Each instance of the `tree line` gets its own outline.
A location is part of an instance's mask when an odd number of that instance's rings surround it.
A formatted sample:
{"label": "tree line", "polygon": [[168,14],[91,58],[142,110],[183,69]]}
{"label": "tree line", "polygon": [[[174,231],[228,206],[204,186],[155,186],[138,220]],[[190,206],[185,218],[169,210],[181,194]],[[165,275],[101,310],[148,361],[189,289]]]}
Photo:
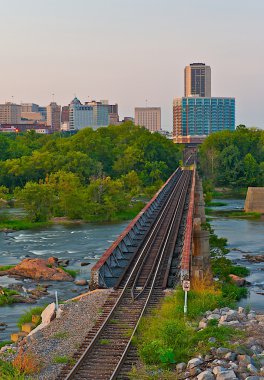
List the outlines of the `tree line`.
{"label": "tree line", "polygon": [[222,186],[226,186],[232,188],[244,188],[250,186],[264,186],[264,131],[254,128],[247,128],[243,125],[239,125],[235,131],[225,131],[217,132],[208,136],[200,148],[199,153],[200,167],[204,177],[215,185]]}
{"label": "tree line", "polygon": [[0,198],[14,196],[17,201],[23,205],[32,221],[45,221],[54,216],[66,216],[70,218],[80,218],[86,220],[112,220],[119,214],[134,206],[139,199],[153,194],[178,166],[181,155],[181,148],[169,140],[157,133],[153,134],[143,128],[137,127],[131,123],[127,123],[121,126],[111,126],[94,130],[90,128],[85,128],[73,136],[64,137],[60,134],[41,136],[33,132],[20,135],[0,134]]}

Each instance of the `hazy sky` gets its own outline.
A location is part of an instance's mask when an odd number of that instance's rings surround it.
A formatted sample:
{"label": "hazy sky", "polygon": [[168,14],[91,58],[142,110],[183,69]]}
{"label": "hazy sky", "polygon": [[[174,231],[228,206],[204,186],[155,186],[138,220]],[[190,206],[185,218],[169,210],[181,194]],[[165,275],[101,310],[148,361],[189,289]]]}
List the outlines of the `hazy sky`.
{"label": "hazy sky", "polygon": [[174,96],[183,96],[184,66],[192,62],[199,61],[209,64],[212,70],[212,96],[236,96],[236,123],[264,128],[264,110],[263,101],[264,79],[264,0],[258,0],[7,0],[0,0],[1,9],[0,24],[1,41],[0,74],[0,102],[9,101],[13,98],[15,102],[34,102],[46,106],[52,99],[53,92],[57,102],[62,105],[68,104],[76,94],[82,101],[96,99],[107,99],[111,102],[118,102],[120,117],[134,115],[134,106],[144,106],[147,98],[149,106],[162,106],[162,129],[172,129],[172,101]]}

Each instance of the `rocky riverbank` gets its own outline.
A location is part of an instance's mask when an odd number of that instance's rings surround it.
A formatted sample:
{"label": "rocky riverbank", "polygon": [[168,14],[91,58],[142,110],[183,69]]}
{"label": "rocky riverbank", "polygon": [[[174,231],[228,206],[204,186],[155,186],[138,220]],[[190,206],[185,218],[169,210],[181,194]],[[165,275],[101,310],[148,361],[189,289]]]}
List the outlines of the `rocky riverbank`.
{"label": "rocky riverbank", "polygon": [[231,342],[225,347],[213,347],[217,340],[214,336],[210,337],[209,340],[213,346],[207,354],[189,360],[188,363],[181,363],[176,366],[179,379],[196,378],[199,380],[230,380],[235,379],[260,380],[264,380],[264,315],[257,314],[251,309],[247,314],[244,308],[240,307],[236,311],[228,308],[218,309],[206,312],[203,319],[199,322],[199,329],[203,329],[207,327],[208,323],[213,320],[217,322],[219,326],[224,326],[233,327],[244,332],[243,336],[239,337],[236,342]]}

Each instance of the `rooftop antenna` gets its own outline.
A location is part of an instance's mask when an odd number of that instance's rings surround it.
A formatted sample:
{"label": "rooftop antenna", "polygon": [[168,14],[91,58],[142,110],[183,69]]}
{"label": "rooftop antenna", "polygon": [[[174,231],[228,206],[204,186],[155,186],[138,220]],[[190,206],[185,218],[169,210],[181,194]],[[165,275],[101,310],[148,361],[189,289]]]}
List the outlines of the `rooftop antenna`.
{"label": "rooftop antenna", "polygon": [[54,95],[56,94],[52,93],[52,100],[54,103]]}
{"label": "rooftop antenna", "polygon": [[145,100],[146,105],[146,109],[148,106],[148,99]]}
{"label": "rooftop antenna", "polygon": [[12,100],[11,102],[13,105],[14,101],[14,96],[13,95],[11,96]]}

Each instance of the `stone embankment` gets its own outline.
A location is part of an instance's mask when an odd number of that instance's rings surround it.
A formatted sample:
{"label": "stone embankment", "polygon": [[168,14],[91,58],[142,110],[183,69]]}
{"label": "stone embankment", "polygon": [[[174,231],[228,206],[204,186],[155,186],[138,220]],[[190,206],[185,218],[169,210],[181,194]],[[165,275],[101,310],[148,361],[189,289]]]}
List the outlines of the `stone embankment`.
{"label": "stone embankment", "polygon": [[[233,327],[238,329],[244,331],[245,335],[236,342],[226,347],[212,347],[206,355],[197,357],[192,359],[187,363],[181,363],[176,366],[178,374],[178,379],[185,379],[190,378],[200,380],[233,380],[237,379],[248,380],[264,380],[264,315],[257,314],[252,310],[247,314],[242,306],[237,310],[233,310],[226,307],[224,308],[206,312],[199,324],[199,329],[205,329],[210,321],[214,319],[219,326],[224,326]],[[209,337],[209,341],[213,346],[216,342],[216,337]]]}

